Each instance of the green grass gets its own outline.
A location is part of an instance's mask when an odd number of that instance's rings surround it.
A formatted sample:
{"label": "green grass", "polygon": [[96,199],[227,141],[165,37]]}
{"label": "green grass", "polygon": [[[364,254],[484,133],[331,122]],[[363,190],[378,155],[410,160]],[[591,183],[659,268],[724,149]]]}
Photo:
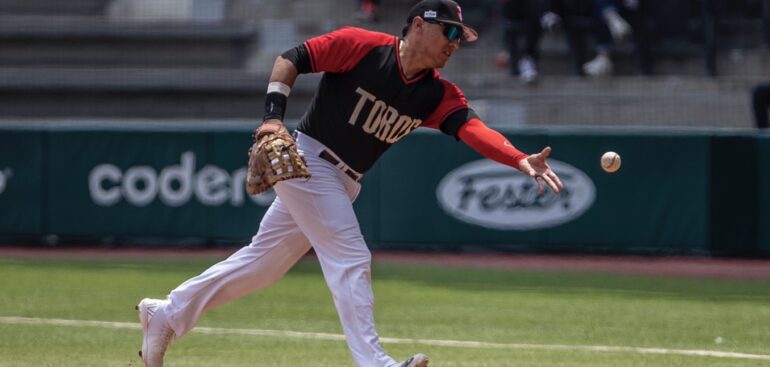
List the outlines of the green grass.
{"label": "green grass", "polygon": [[[375,263],[373,271],[378,329],[382,337],[476,341],[495,343],[553,345],[590,345],[718,351],[770,355],[770,282],[688,279],[576,273],[529,272],[387,265]],[[213,264],[215,260],[37,260],[0,258],[0,316],[112,321],[137,323],[133,305],[144,296],[163,297],[170,289]],[[142,366],[136,354],[141,340],[140,330],[74,326],[19,325],[0,322],[0,366]],[[207,313],[198,326],[342,333],[331,299],[316,261],[302,261],[278,285]],[[501,349],[384,343],[387,352],[399,359],[420,351],[431,355],[433,367],[574,366],[769,366],[770,361],[730,358],[573,350]],[[257,336],[199,334],[194,332],[177,341],[168,354],[166,366],[353,366],[345,342]]]}

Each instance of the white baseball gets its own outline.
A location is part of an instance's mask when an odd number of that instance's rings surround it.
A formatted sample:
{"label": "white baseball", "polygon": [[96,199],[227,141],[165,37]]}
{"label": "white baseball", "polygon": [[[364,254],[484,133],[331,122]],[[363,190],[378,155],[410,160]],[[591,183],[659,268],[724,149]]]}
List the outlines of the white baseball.
{"label": "white baseball", "polygon": [[609,173],[613,173],[619,170],[621,166],[621,157],[615,152],[610,151],[603,154],[601,158],[601,166],[603,170]]}

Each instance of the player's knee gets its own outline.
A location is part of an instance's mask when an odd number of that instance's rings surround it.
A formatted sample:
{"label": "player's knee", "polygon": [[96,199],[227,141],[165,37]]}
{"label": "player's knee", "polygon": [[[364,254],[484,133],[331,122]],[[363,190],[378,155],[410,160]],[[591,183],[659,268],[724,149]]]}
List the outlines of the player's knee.
{"label": "player's knee", "polygon": [[369,267],[371,263],[372,256],[370,251],[366,245],[362,238],[360,241],[351,242],[349,245],[345,245],[344,251],[346,252],[345,262],[349,268],[354,268]]}

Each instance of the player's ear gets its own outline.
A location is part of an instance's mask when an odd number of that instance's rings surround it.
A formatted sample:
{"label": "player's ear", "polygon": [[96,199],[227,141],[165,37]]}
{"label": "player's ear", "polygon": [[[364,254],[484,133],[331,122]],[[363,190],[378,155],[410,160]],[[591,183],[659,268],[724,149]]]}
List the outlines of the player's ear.
{"label": "player's ear", "polygon": [[412,23],[412,27],[413,29],[421,32],[423,29],[426,23],[421,17],[417,16],[413,18]]}

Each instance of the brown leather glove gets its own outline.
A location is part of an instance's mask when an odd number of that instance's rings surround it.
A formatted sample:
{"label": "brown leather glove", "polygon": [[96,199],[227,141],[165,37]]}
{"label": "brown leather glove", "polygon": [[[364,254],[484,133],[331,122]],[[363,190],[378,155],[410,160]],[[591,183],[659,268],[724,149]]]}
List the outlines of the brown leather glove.
{"label": "brown leather glove", "polygon": [[293,138],[283,124],[276,120],[272,121],[268,120],[254,132],[254,143],[249,150],[249,154],[247,181],[247,192],[251,195],[256,195],[266,191],[276,183],[280,181],[296,178],[310,178],[305,160],[298,152]]}

